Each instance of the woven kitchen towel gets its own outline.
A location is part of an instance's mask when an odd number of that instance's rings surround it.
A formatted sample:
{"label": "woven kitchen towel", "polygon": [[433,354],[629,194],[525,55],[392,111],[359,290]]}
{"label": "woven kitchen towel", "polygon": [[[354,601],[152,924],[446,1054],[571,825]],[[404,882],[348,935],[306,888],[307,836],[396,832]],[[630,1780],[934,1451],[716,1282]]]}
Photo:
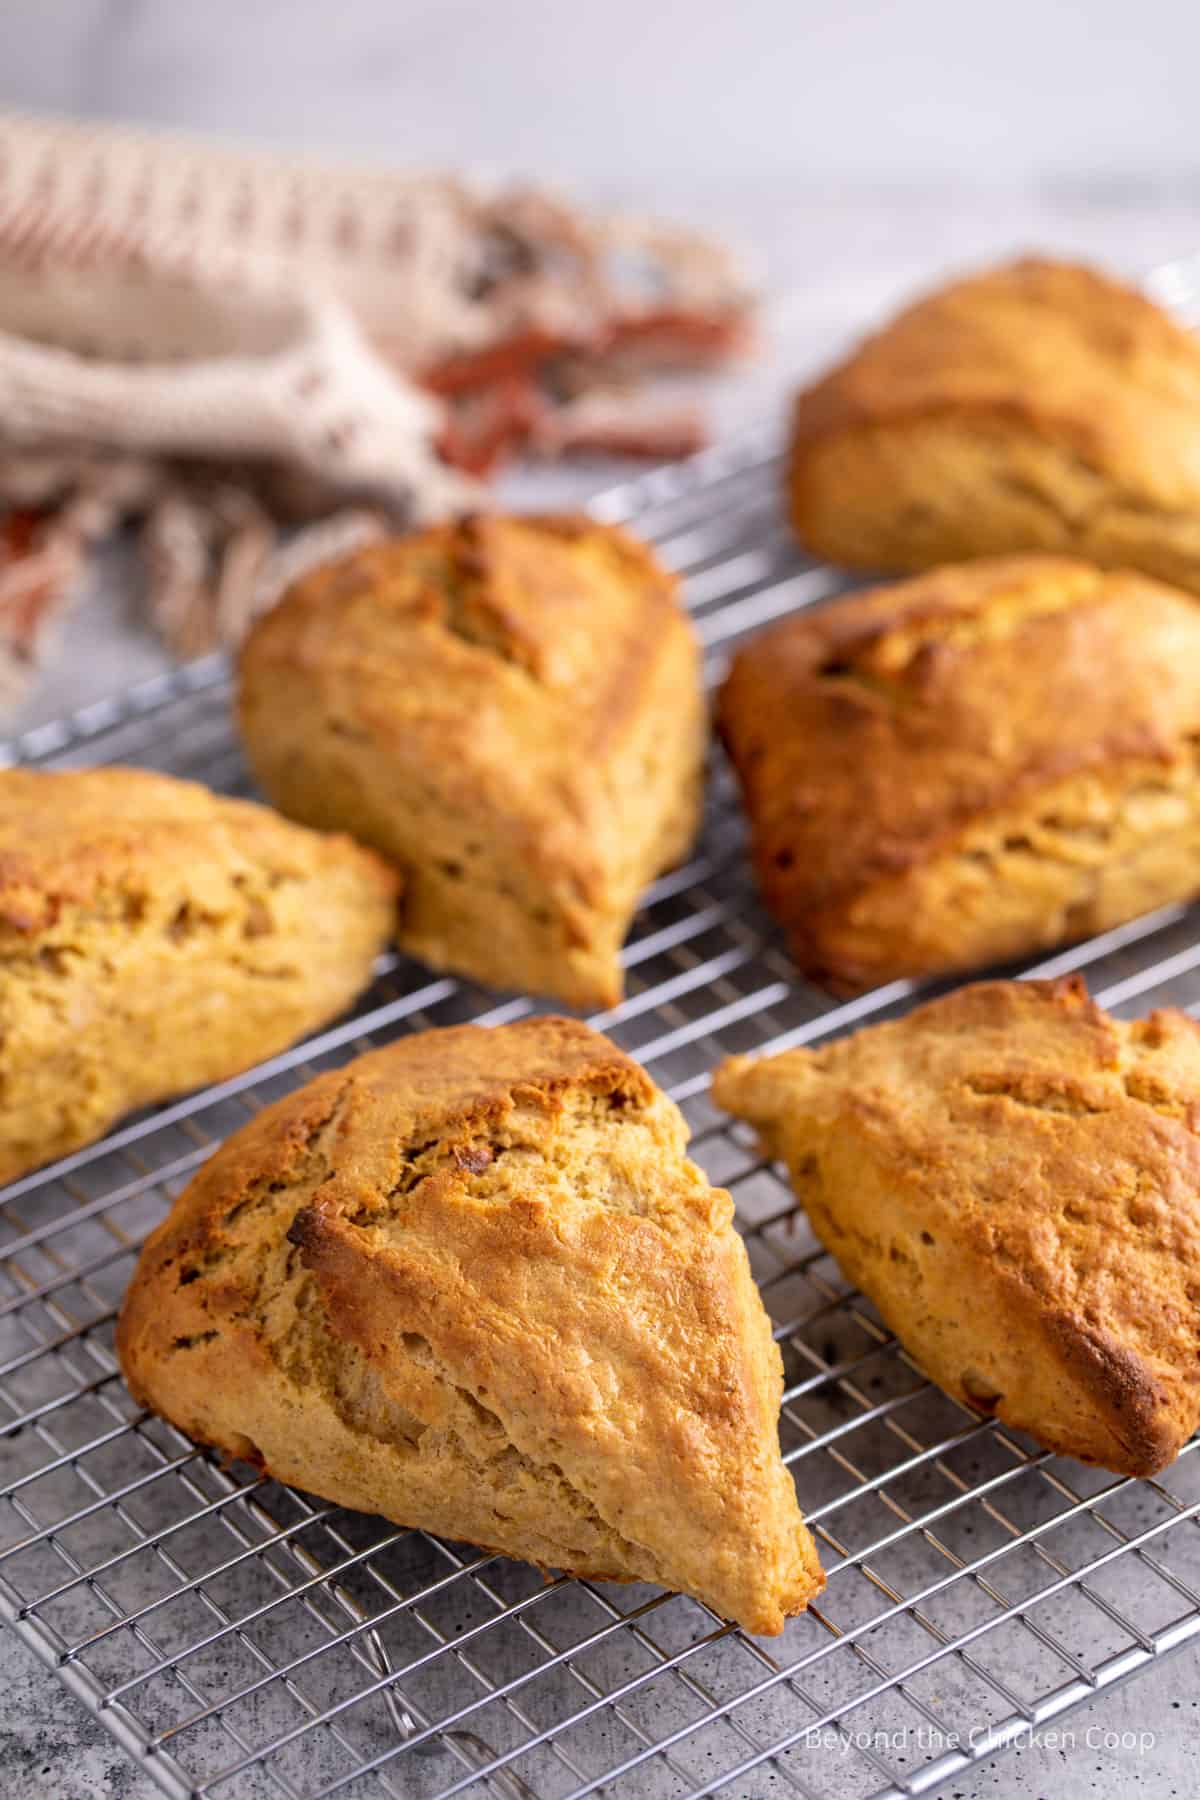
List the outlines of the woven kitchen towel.
{"label": "woven kitchen towel", "polygon": [[650,411],[631,379],[648,369],[711,364],[743,341],[750,297],[734,262],[706,239],[629,220],[589,220],[540,191],[487,194],[455,178],[333,168],[120,129],[0,114],[0,567],[0,682],[18,682],[63,610],[88,551],[122,521],[136,520],[145,554],[151,615],[181,655],[235,640],[303,562],[395,524],[438,516],[478,497],[463,468],[482,468],[499,450],[519,443],[550,453],[580,445],[670,453],[696,442],[695,419]]}

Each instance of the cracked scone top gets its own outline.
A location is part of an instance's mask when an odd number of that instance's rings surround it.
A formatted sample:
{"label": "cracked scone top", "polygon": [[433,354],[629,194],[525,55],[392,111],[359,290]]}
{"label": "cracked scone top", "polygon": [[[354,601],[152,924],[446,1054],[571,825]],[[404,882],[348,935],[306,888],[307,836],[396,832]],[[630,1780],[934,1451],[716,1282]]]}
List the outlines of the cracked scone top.
{"label": "cracked scone top", "polygon": [[644,1072],[605,1039],[569,1019],[538,1019],[491,1030],[469,1026],[418,1034],[325,1075],[262,1113],[215,1154],[147,1242],[124,1304],[117,1337],[122,1367],[134,1395],[190,1434],[327,1499],[575,1574],[650,1581],[695,1595],[755,1632],[774,1633],[820,1589],[823,1578],[778,1448],[781,1360],[732,1221],[732,1203],[685,1158],[686,1125]]}
{"label": "cracked scone top", "polygon": [[392,869],[349,839],[306,830],[257,805],[216,795],[199,785],[138,769],[111,767],[80,771],[0,770],[0,1182],[95,1140],[121,1113],[234,1074],[275,1053],[346,1007],[370,978],[373,960],[393,933],[398,883]]}
{"label": "cracked scone top", "polygon": [[1092,1003],[1079,979],[978,984],[815,1051],[799,1049],[758,1061],[734,1057],[715,1072],[716,1103],[756,1126],[767,1153],[785,1161],[816,1234],[930,1376],[957,1399],[1032,1435],[1053,1450],[1132,1476],[1151,1475],[1171,1461],[1200,1422],[1200,1029],[1183,1013],[1159,1010],[1142,1021],[1118,1022]]}
{"label": "cracked scone top", "polygon": [[760,635],[738,653],[718,701],[718,724],[737,771],[750,821],[757,881],[802,967],[840,991],[864,988],[895,978],[983,966],[1094,933],[1200,891],[1200,606],[1191,596],[1129,571],[1106,572],[1071,559],[1033,556],[954,565],[794,615]]}
{"label": "cracked scone top", "polygon": [[706,727],[697,642],[676,597],[676,583],[643,546],[618,530],[575,517],[477,517],[370,547],[303,579],[253,631],[240,664],[240,723],[250,757],[264,789],[283,811],[310,824],[344,828],[392,859],[406,875],[400,941],[421,959],[496,986],[552,995],[575,1006],[610,1005],[621,996],[620,948],[644,885],[685,853],[697,829]]}
{"label": "cracked scone top", "polygon": [[971,556],[1040,550],[1080,554],[1106,566],[1130,566],[1200,592],[1200,343],[1145,296],[1086,268],[1045,260],[1024,260],[955,282],[909,307],[795,402],[789,481],[791,516],[800,537],[815,553],[856,568],[908,570]]}

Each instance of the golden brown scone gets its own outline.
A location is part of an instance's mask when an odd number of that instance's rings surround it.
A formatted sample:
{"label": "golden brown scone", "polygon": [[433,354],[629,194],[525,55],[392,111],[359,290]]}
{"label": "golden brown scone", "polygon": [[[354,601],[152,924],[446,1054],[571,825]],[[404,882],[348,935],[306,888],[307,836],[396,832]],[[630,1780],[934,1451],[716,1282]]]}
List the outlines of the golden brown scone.
{"label": "golden brown scone", "polygon": [[1090,1003],[1081,980],[978,984],[932,1002],[899,1021],[877,1025],[819,1050],[795,1050],[757,1062],[735,1057],[716,1070],[712,1093],[719,1104],[756,1127],[769,1154],[784,1160],[818,1237],[929,1375],[956,1399],[1033,1435],[1052,1450],[1132,1476],[1151,1475],[1171,1461],[1200,1421],[1200,1027],[1173,1009],[1125,1024]]}
{"label": "golden brown scone", "polygon": [[1068,559],[1028,557],[962,564],[793,616],[751,642],[737,657],[719,700],[719,727],[738,771],[752,828],[755,869],[766,902],[785,928],[798,964],[836,989],[849,992],[898,977],[983,966],[1086,935],[1200,891],[1200,607],[1193,598],[1130,572],[1105,572]]}
{"label": "golden brown scone", "polygon": [[1200,592],[1200,343],[1143,295],[1083,267],[1028,259],[956,282],[913,305],[798,399],[795,407],[789,481],[792,519],[801,538],[817,554],[853,567],[910,570],[977,555],[1039,550],[1079,554],[1106,566],[1130,566]]}
{"label": "golden brown scone", "polygon": [[325,1075],[259,1115],[209,1161],[146,1244],[121,1314],[117,1349],[133,1394],[191,1435],[328,1499],[546,1566],[604,1579],[647,1580],[694,1595],[756,1633],[776,1633],[824,1584],[777,1442],[782,1363],[732,1221],[732,1203],[685,1158],[686,1124],[641,1068],[581,1023],[550,1017],[493,1030],[467,1026],[415,1035]]}
{"label": "golden brown scone", "polygon": [[249,756],[265,791],[284,811],[311,824],[345,828],[395,861],[406,874],[401,942],[424,961],[500,987],[550,994],[577,1006],[612,1005],[622,994],[618,954],[643,886],[684,854],[697,828],[706,729],[696,640],[676,598],[676,583],[633,538],[586,519],[479,517],[368,548],[301,581],[252,633],[241,658],[240,718]]}
{"label": "golden brown scone", "polygon": [[263,807],[215,795],[198,785],[137,769],[112,767],[78,772],[0,770],[0,1182],[93,1141],[126,1111],[231,1075],[278,1051],[349,1004],[370,977],[372,962],[394,927],[397,884],[393,870],[348,839],[323,836],[289,823]]}

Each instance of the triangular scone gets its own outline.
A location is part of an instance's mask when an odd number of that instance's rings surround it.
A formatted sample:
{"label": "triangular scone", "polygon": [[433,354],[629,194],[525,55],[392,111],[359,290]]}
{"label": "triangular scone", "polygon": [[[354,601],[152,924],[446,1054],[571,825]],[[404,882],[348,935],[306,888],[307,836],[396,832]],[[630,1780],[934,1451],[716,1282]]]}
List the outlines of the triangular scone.
{"label": "triangular scone", "polygon": [[1085,937],[1200,892],[1200,607],[1194,597],[1127,571],[1111,573],[1059,556],[972,560],[795,613],[738,649],[716,711],[752,824],[754,870],[765,901],[784,927],[799,966],[830,987],[850,992],[901,978],[993,966],[1073,938]]}
{"label": "triangular scone", "polygon": [[384,861],[349,839],[306,830],[264,807],[143,769],[108,767],[78,771],[0,770],[0,1183],[91,1142],[127,1111],[227,1077],[273,1055],[347,1006],[370,979],[373,962],[394,931],[398,881]]}
{"label": "triangular scone", "polygon": [[734,1058],[717,1069],[712,1090],[719,1105],[756,1126],[768,1153],[785,1161],[818,1237],[931,1377],[958,1399],[1029,1433],[1053,1450],[1130,1475],[1150,1475],[1170,1462],[1200,1422],[1200,1028],[1181,1012],[1161,1011],[1129,1024],[1107,1016],[1072,979],[1041,983],[988,983],[966,988],[817,1051],[798,1049],[762,1061]]}
{"label": "triangular scone", "polygon": [[782,1366],[725,1194],[685,1158],[686,1124],[645,1073],[605,1039],[572,1020],[539,1019],[493,1030],[467,1026],[413,1036],[321,1077],[258,1116],[213,1156],[147,1243],[124,1304],[117,1340],[133,1394],[188,1433],[328,1499],[538,1563],[600,1578],[646,1580],[697,1596],[756,1633],[776,1633],[824,1584],[777,1442]]}
{"label": "triangular scone", "polygon": [[1146,295],[1082,266],[1028,258],[954,281],[906,309],[796,400],[789,477],[792,522],[809,549],[835,562],[876,570],[914,570],[981,555],[1042,550],[1082,556],[1107,567],[1130,567],[1200,592],[1200,341]]}
{"label": "triangular scone", "polygon": [[395,862],[406,873],[400,940],[416,957],[495,986],[548,995],[579,1007],[614,1005],[622,991],[619,952],[644,886],[684,854],[697,830],[706,728],[698,646],[671,577],[642,545],[616,529],[576,517],[477,517],[370,547],[304,578],[251,633],[240,664],[240,724],[256,774],[275,805],[305,823],[348,830]]}

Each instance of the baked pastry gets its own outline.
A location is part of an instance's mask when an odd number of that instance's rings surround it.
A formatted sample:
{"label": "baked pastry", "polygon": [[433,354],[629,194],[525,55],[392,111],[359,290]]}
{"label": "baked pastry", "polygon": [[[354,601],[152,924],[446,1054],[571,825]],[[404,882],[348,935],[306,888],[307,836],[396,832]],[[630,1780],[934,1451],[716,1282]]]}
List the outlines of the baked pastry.
{"label": "baked pastry", "polygon": [[501,987],[550,994],[578,1007],[614,1004],[622,992],[618,954],[643,886],[684,854],[697,828],[706,729],[696,639],[676,600],[676,583],[633,538],[585,518],[477,518],[441,526],[364,550],[301,581],[254,630],[241,658],[240,720],[249,755],[264,790],[284,812],[314,825],[345,828],[398,863],[406,875],[401,942],[425,962]]}
{"label": "baked pastry", "polygon": [[795,1050],[757,1062],[735,1057],[717,1069],[712,1090],[717,1103],[756,1126],[768,1154],[783,1159],[818,1237],[932,1379],[962,1403],[1029,1433],[1054,1451],[1131,1476],[1151,1475],[1173,1460],[1200,1420],[1200,1028],[1182,1012],[1162,1011],[1130,1023],[1113,1020],[1089,1000],[1081,980],[978,984],[927,1004],[900,1021],[876,1025],[818,1050]]}
{"label": "baked pastry", "polygon": [[326,837],[290,824],[259,805],[218,797],[199,785],[132,768],[109,767],[79,772],[0,770],[0,1182],[93,1141],[126,1111],[232,1075],[279,1050],[348,1005],[370,976],[373,959],[392,931],[397,887],[395,874],[375,856],[344,838]]}
{"label": "baked pastry", "polygon": [[1029,557],[957,565],[791,617],[742,649],[719,697],[719,725],[743,785],[759,885],[802,967],[838,990],[851,991],[899,977],[981,966],[1092,933],[1200,891],[1200,607],[1191,597],[1129,572],[1107,573],[1068,559]]}
{"label": "baked pastry", "polygon": [[123,1307],[116,1343],[134,1396],[196,1438],[328,1499],[533,1562],[603,1579],[647,1580],[697,1596],[754,1632],[776,1633],[824,1584],[776,1438],[782,1363],[732,1221],[732,1202],[685,1159],[686,1128],[678,1111],[636,1064],[585,1025],[544,1017],[493,1030],[468,1025],[411,1036],[327,1074],[262,1113],[213,1156],[146,1244]]}
{"label": "baked pastry", "polygon": [[913,305],[798,399],[794,411],[789,481],[792,520],[803,542],[818,555],[851,566],[909,571],[975,555],[1041,550],[1079,554],[1106,566],[1130,566],[1200,592],[1200,343],[1144,295],[1087,269],[1053,261],[1025,260],[955,282]]}

